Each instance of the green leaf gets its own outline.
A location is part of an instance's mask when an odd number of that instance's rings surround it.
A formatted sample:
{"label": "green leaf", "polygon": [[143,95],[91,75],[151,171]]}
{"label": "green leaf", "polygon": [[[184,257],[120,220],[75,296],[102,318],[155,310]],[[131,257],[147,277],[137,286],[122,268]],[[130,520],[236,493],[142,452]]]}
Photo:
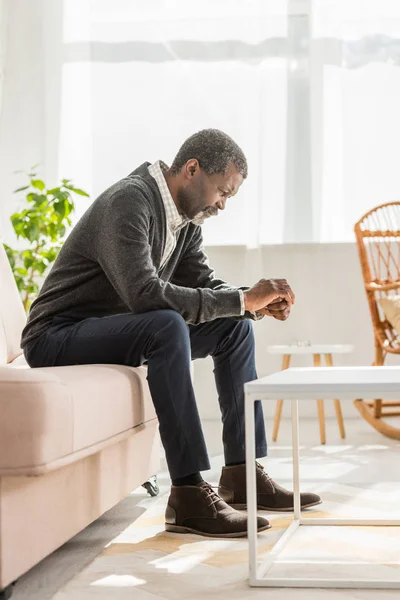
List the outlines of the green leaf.
{"label": "green leaf", "polygon": [[16,222],[18,223],[13,224],[14,230],[18,238],[21,236],[25,237],[24,232],[25,223],[22,221]]}
{"label": "green leaf", "polygon": [[48,265],[46,262],[42,261],[38,261],[35,266],[36,266],[36,271],[40,274],[42,275],[46,270],[48,266]]}
{"label": "green leaf", "polygon": [[37,206],[41,206],[43,204],[47,201],[47,196],[44,194],[32,194],[33,198],[34,201]]}
{"label": "green leaf", "polygon": [[6,244],[3,244],[11,267],[13,269],[14,269],[16,261],[16,251],[15,251],[10,247]]}
{"label": "green leaf", "polygon": [[65,211],[64,218],[68,217],[72,211],[74,207],[72,203],[67,200],[66,199],[64,204],[65,208]]}
{"label": "green leaf", "polygon": [[65,215],[65,204],[64,200],[59,200],[61,201],[54,202],[54,204],[53,206],[55,211],[60,218],[63,219]]}
{"label": "green leaf", "polygon": [[39,287],[37,283],[33,281],[29,281],[25,288],[28,294],[35,294],[39,289]]}
{"label": "green leaf", "polygon": [[53,247],[48,249],[44,251],[40,252],[40,256],[42,256],[49,264],[55,261],[60,249],[60,246],[55,246]]}
{"label": "green leaf", "polygon": [[25,185],[27,186],[23,186],[13,191],[13,193],[17,193],[23,191],[24,191],[30,187],[29,185]]}
{"label": "green leaf", "polygon": [[42,191],[45,189],[45,184],[42,180],[38,179],[32,179],[31,181],[31,185],[36,188]]}
{"label": "green leaf", "polygon": [[16,273],[20,274],[21,275],[25,275],[27,274],[27,270],[25,268],[19,267],[15,269]]}
{"label": "green leaf", "polygon": [[60,190],[53,194],[55,197],[56,198],[63,201],[69,198],[69,196],[68,192],[67,192]]}
{"label": "green leaf", "polygon": [[48,228],[49,235],[50,237],[53,242],[57,240],[58,238],[58,227],[57,223],[51,223]]}
{"label": "green leaf", "polygon": [[40,233],[40,230],[38,226],[35,222],[29,222],[25,225],[24,232],[25,236],[30,242],[37,241]]}
{"label": "green leaf", "polygon": [[10,219],[13,225],[21,220],[22,216],[21,213],[13,213],[15,214],[11,215]]}
{"label": "green leaf", "polygon": [[68,188],[69,189],[75,193],[82,196],[89,197],[89,194],[82,190],[78,188],[75,188],[71,186],[67,186]]}
{"label": "green leaf", "polygon": [[64,237],[66,230],[65,226],[63,225],[62,224],[59,228],[59,235],[61,238]]}
{"label": "green leaf", "polygon": [[26,256],[23,261],[24,263],[25,269],[29,269],[33,265],[35,261],[33,257],[31,256]]}
{"label": "green leaf", "polygon": [[18,289],[20,292],[24,290],[25,288],[25,283],[24,279],[20,276],[16,276],[15,278],[17,285]]}
{"label": "green leaf", "polygon": [[48,194],[52,194],[54,195],[58,192],[60,191],[60,187],[55,187],[57,188],[53,188],[47,191]]}

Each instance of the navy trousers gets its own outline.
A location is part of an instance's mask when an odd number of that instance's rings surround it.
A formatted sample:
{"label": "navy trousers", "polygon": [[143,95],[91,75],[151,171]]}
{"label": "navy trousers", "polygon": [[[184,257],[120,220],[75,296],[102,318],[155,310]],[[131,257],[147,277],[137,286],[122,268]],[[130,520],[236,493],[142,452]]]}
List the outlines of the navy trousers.
{"label": "navy trousers", "polygon": [[[244,400],[244,383],[257,378],[255,366],[255,349],[253,329],[249,321],[224,318],[198,325],[188,325],[177,312],[170,310],[160,310],[139,314],[128,313],[105,317],[87,319],[77,322],[61,317],[56,317],[47,331],[23,350],[30,367],[58,366],[97,363],[136,366],[146,363],[148,367],[148,382],[159,423],[161,439],[164,447],[171,478],[178,478],[193,473],[209,469],[210,465],[192,384],[190,369],[191,360],[209,356],[213,357],[215,380],[222,417],[224,454],[226,463],[245,461]],[[256,428],[256,457],[266,456],[267,448],[264,423],[261,402],[255,404]]]}

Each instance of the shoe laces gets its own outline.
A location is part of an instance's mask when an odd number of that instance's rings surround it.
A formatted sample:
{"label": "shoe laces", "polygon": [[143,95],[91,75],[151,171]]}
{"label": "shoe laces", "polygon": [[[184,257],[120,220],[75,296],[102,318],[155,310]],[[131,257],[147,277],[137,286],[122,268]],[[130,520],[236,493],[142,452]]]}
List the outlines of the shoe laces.
{"label": "shoe laces", "polygon": [[264,467],[260,463],[256,461],[256,465],[257,469],[261,474],[262,478],[263,478],[268,481],[271,482],[272,485],[274,485],[274,483],[272,479],[265,471]]}
{"label": "shoe laces", "polygon": [[222,500],[220,496],[216,493],[211,485],[205,482],[201,487],[206,493],[206,499],[210,500],[210,502],[207,506],[211,506]]}

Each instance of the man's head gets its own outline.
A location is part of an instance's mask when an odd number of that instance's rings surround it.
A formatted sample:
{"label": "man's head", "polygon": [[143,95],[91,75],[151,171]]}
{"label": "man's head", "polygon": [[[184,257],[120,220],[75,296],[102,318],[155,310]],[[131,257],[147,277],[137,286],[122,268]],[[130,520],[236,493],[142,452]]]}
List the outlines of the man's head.
{"label": "man's head", "polygon": [[248,169],[246,159],[242,150],[228,135],[216,129],[205,129],[193,135],[186,140],[177,154],[169,171],[169,180],[173,179],[174,197],[178,210],[182,215],[198,224],[202,223],[209,216],[217,215],[219,210],[224,210],[227,199],[236,194],[243,181],[247,176]]}

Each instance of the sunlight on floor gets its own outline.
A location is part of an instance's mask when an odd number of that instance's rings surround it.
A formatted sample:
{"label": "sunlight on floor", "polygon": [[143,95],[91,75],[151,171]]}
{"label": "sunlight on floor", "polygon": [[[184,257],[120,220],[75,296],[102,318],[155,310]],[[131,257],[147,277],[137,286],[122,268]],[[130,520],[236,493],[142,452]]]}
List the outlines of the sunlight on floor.
{"label": "sunlight on floor", "polygon": [[170,573],[179,574],[187,572],[200,564],[210,556],[211,552],[201,552],[187,556],[167,556],[153,561],[149,564],[155,565],[159,569],[165,569]]}
{"label": "sunlight on floor", "polygon": [[315,446],[311,449],[325,454],[334,454],[348,451],[352,449],[354,447],[351,445],[327,445],[325,446]]}
{"label": "sunlight on floor", "polygon": [[130,575],[110,575],[90,584],[93,586],[112,587],[134,587],[142,585],[146,583],[146,581]]}

